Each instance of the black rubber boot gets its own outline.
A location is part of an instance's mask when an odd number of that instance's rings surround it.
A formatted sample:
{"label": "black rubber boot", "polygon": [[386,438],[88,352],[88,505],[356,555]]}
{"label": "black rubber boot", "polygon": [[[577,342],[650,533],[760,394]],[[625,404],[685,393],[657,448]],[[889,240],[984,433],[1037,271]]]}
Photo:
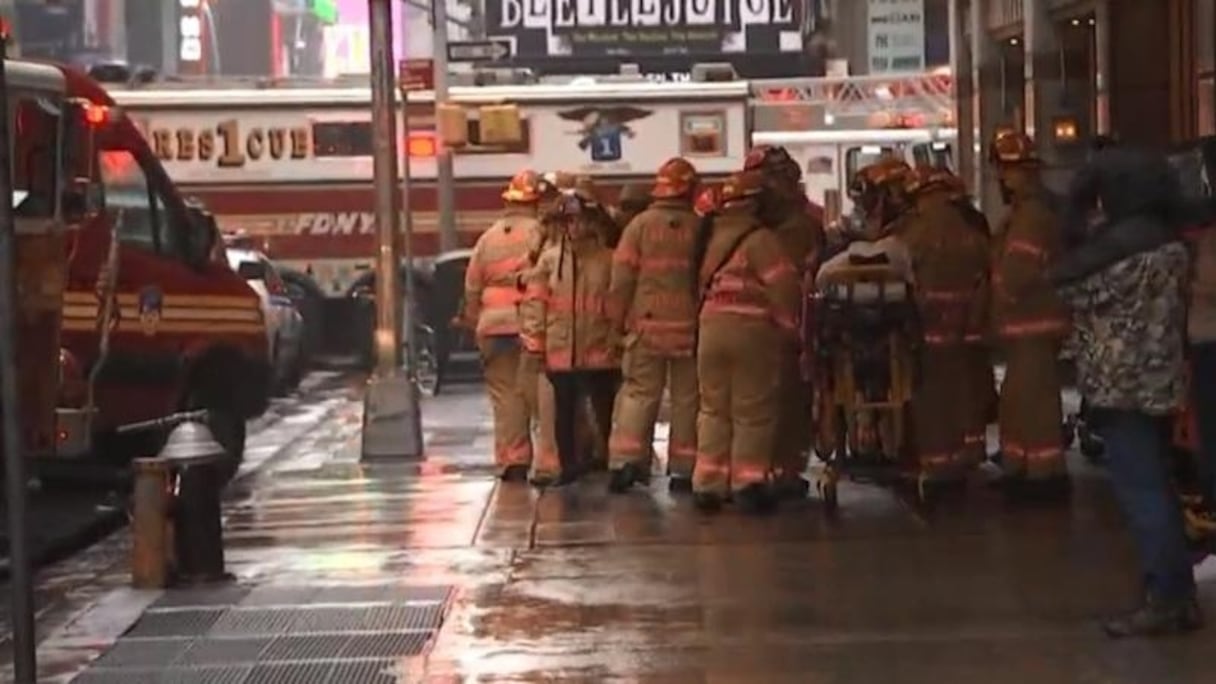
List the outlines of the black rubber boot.
{"label": "black rubber boot", "polygon": [[1136,611],[1104,623],[1103,628],[1108,636],[1115,639],[1124,638],[1164,636],[1191,632],[1203,628],[1203,618],[1198,603],[1193,599],[1179,603],[1162,603],[1150,601]]}
{"label": "black rubber boot", "polygon": [[558,481],[559,476],[551,474],[534,474],[529,478],[529,482],[534,488],[541,489],[547,488],[553,486]]}
{"label": "black rubber boot", "polygon": [[769,485],[756,483],[746,486],[734,493],[734,499],[744,513],[752,515],[764,515],[774,511],[777,503],[777,498]]}
{"label": "black rubber boot", "polygon": [[615,469],[611,470],[609,485],[609,492],[616,494],[620,494],[625,492],[632,488],[634,484],[643,483],[645,480],[639,466],[635,464],[629,463]]}
{"label": "black rubber boot", "polygon": [[810,491],[810,483],[807,479],[800,476],[793,476],[791,477],[783,477],[777,480],[775,484],[775,494],[779,499],[786,500],[798,500],[807,498]]}
{"label": "black rubber boot", "polygon": [[716,513],[720,511],[723,505],[723,497],[717,494],[701,492],[703,493],[693,493],[693,501],[696,508],[700,511],[706,513]]}
{"label": "black rubber boot", "polygon": [[525,465],[512,465],[505,468],[499,478],[504,482],[524,482],[528,481],[528,475],[529,467]]}
{"label": "black rubber boot", "polygon": [[691,476],[673,475],[669,477],[668,488],[670,493],[688,493],[693,491],[693,488]]}

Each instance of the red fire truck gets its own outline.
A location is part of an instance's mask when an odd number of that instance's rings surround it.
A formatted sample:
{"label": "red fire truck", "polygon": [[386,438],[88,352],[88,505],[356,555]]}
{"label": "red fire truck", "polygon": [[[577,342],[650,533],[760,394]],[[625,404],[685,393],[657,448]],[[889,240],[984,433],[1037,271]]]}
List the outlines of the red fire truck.
{"label": "red fire truck", "polygon": [[[69,457],[98,453],[127,458],[149,454],[158,448],[164,431],[150,430],[119,439],[116,427],[165,417],[183,410],[207,408],[212,429],[236,464],[244,450],[246,420],[265,409],[269,367],[264,325],[257,297],[226,262],[213,258],[218,231],[207,214],[187,205],[141,133],[98,84],[70,68],[38,67],[45,78],[59,83],[66,97],[83,103],[89,128],[66,146],[64,158],[82,200],[71,225],[68,265],[62,301],[64,369],[78,369],[80,378],[62,378],[64,388],[83,382],[87,389],[63,400],[78,404],[61,408],[58,427],[59,455]],[[20,133],[18,139],[45,151],[52,127]],[[52,358],[59,345],[46,348]]]}

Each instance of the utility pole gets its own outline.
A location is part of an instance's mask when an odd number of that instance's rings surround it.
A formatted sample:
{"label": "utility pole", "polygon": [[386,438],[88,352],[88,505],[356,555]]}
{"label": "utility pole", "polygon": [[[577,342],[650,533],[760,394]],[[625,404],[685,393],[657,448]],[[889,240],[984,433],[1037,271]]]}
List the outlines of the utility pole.
{"label": "utility pole", "polygon": [[33,684],[37,677],[35,642],[32,572],[27,541],[27,473],[23,446],[24,432],[20,418],[16,355],[17,335],[16,318],[16,230],[13,202],[12,153],[6,66],[9,31],[7,22],[0,18],[0,112],[6,113],[0,119],[0,404],[3,444],[8,521],[11,604],[11,623],[15,682],[22,684]]}
{"label": "utility pole", "polygon": [[[446,145],[440,145],[437,156],[437,188],[441,253],[459,248],[459,243],[455,225],[454,174],[452,152]],[[448,21],[446,0],[432,0],[432,11],[434,62],[434,99],[436,107],[448,103]]]}
{"label": "utility pole", "polygon": [[392,39],[392,0],[369,0],[374,186],[377,244],[375,353],[376,363],[374,376],[368,382],[363,423],[362,458],[396,458],[421,456],[421,442],[418,392],[408,373],[403,373],[401,364],[402,302],[399,270],[401,265],[399,236],[398,139],[396,125],[394,66]]}

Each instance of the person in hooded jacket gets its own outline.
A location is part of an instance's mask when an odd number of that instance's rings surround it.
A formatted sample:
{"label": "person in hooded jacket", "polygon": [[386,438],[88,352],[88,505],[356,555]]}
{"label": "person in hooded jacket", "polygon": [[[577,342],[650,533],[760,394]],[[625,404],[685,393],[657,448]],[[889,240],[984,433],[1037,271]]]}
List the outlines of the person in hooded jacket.
{"label": "person in hooded jacket", "polygon": [[696,455],[696,425],[698,402],[695,350],[696,328],[695,269],[690,257],[699,223],[692,204],[700,182],[694,166],[678,156],[665,162],[658,171],[650,206],[627,226],[615,251],[612,279],[612,301],[617,304],[617,324],[623,334],[627,363],[623,368],[624,381],[617,403],[610,445],[611,491],[619,493],[649,478],[654,426],[665,387],[671,398],[671,429],[668,451],[669,488],[673,491],[689,491]]}
{"label": "person in hooded jacket", "polygon": [[1064,233],[1053,199],[1041,182],[1040,161],[1031,138],[1017,131],[1001,131],[990,144],[990,161],[997,169],[1001,192],[1010,209],[995,247],[992,282],[991,322],[1003,351],[1007,369],[1000,390],[998,417],[1001,445],[1001,476],[995,481],[1009,497],[1018,500],[1056,500],[1069,494],[1070,486],[1061,431],[1063,422],[1062,387],[1058,358],[1063,340],[1069,332],[1068,314],[1046,274],[1063,247]]}
{"label": "person in hooded jacket", "polygon": [[784,350],[797,340],[800,291],[796,269],[785,254],[780,238],[758,218],[759,202],[765,178],[753,170],[733,174],[721,190],[721,210],[705,218],[711,227],[698,263],[699,325],[697,372],[700,394],[700,409],[697,425],[697,455],[693,478],[694,502],[702,511],[717,511],[729,495],[747,512],[768,512],[776,502],[771,479],[772,456],[776,442]]}
{"label": "person in hooded jacket", "polygon": [[1076,180],[1069,197],[1075,218],[1097,213],[1101,218],[1076,231],[1084,238],[1052,267],[1050,277],[1071,309],[1077,343],[1078,388],[1089,404],[1089,421],[1103,439],[1113,488],[1130,526],[1147,590],[1138,609],[1103,625],[1109,637],[1149,636],[1197,629],[1202,623],[1180,505],[1167,466],[1169,418],[1181,404],[1184,395],[1185,285],[1189,270],[1189,255],[1177,232],[1178,178],[1163,155],[1119,146],[1097,151]]}
{"label": "person in hooded jacket", "polygon": [[[801,184],[801,168],[783,147],[758,146],[750,151],[745,160],[744,169],[760,171],[765,179],[765,191],[760,201],[761,220],[772,227],[782,244],[786,256],[795,267],[799,281],[805,293],[810,294],[826,242],[821,215],[812,209]],[[775,490],[780,497],[805,498],[809,490],[809,481],[804,477],[808,466],[808,453],[812,440],[811,420],[813,395],[811,385],[803,380],[800,340],[796,340],[783,353],[781,413],[776,449],[774,454]]]}
{"label": "person in hooded jacket", "polygon": [[609,294],[612,266],[612,251],[602,244],[593,224],[587,221],[583,200],[572,192],[567,192],[556,208],[556,218],[560,223],[560,237],[557,243],[545,249],[526,278],[526,290],[520,312],[521,334],[526,352],[538,359],[553,390],[552,415],[546,415],[546,405],[541,403],[541,432],[551,425],[560,465],[560,473],[555,481],[550,473],[534,475],[533,483],[538,486],[571,482],[581,474],[585,465],[581,462],[578,435],[579,414],[585,401],[590,400],[600,434],[609,435],[616,387],[619,381],[620,339],[610,312]]}

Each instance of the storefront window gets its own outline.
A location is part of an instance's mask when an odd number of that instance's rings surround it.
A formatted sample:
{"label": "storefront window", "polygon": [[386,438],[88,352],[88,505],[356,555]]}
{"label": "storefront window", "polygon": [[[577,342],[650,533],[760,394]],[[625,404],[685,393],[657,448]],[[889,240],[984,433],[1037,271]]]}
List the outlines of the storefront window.
{"label": "storefront window", "polygon": [[1195,62],[1197,74],[1196,95],[1196,131],[1200,136],[1216,135],[1216,34],[1216,0],[1196,0],[1194,21],[1195,39]]}

